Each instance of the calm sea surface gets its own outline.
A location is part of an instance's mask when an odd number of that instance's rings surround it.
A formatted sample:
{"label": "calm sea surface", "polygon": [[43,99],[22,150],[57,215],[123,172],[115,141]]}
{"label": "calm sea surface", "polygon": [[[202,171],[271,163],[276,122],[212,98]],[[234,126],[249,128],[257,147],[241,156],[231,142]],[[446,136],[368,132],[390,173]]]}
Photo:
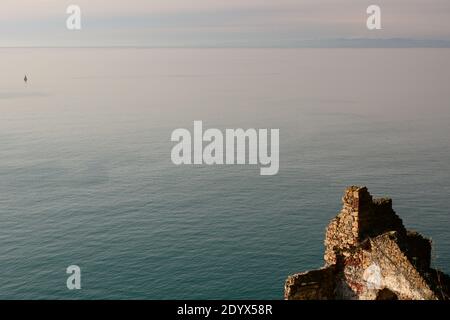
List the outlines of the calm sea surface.
{"label": "calm sea surface", "polygon": [[[324,228],[340,209],[340,198],[345,187],[353,184],[366,185],[374,196],[392,196],[395,209],[407,226],[432,238],[434,243],[433,265],[450,273],[450,50],[443,49],[35,49],[0,49],[0,299],[73,298],[140,299],[241,299],[281,299],[286,275],[322,266]],[[274,177],[260,176],[258,166],[174,166],[170,158],[172,130],[182,127],[192,130],[194,120],[202,120],[205,128],[280,128],[280,173]],[[82,272],[82,290],[74,292],[66,289],[66,267],[73,264],[80,265]],[[25,72],[30,80],[25,86],[23,79]]]}

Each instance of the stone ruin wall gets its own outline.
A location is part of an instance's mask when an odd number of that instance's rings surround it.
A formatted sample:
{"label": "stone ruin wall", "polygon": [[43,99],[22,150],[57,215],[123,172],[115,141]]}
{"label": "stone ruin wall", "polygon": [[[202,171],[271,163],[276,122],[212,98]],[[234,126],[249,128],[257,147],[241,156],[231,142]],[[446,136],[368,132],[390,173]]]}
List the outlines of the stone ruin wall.
{"label": "stone ruin wall", "polygon": [[322,269],[309,271],[307,272],[297,274],[289,277],[285,285],[285,299],[298,300],[326,300],[333,299],[335,294],[336,280],[336,273],[334,265]]}
{"label": "stone ruin wall", "polygon": [[401,220],[392,208],[392,200],[383,198],[374,200],[365,187],[352,186],[347,188],[342,199],[343,207],[339,214],[331,221],[326,230],[325,241],[325,266],[321,269],[300,273],[289,276],[285,284],[285,299],[426,299],[450,299],[450,277],[430,267],[431,257],[431,241],[425,238],[418,233],[406,230]]}
{"label": "stone ruin wall", "polygon": [[336,263],[336,252],[340,252],[343,256],[348,256],[348,250],[355,246],[361,241],[368,237],[377,235],[387,231],[394,230],[406,235],[406,231],[403,226],[402,221],[392,209],[392,200],[383,198],[374,200],[365,187],[359,187],[353,186],[347,188],[342,199],[343,207],[341,211],[331,222],[327,228],[325,239],[325,251],[324,258],[327,265],[331,265]]}

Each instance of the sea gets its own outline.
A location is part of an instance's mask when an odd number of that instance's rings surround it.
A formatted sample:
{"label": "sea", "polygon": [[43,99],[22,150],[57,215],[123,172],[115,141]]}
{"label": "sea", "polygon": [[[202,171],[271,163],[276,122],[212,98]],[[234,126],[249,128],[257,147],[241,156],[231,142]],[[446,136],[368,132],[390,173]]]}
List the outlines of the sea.
{"label": "sea", "polygon": [[[432,266],[450,274],[450,49],[353,49],[111,48],[2,48],[0,52],[0,299],[282,299],[284,282],[288,275],[323,266],[324,228],[340,210],[342,194],[348,185],[364,185],[374,197],[392,197],[394,208],[407,228],[418,231],[433,240]],[[178,128],[192,129],[195,120],[203,122],[204,128],[280,129],[280,169],[276,176],[261,176],[259,165],[174,165],[171,160],[171,133]],[[67,289],[67,266],[78,265],[81,271],[81,290]]]}

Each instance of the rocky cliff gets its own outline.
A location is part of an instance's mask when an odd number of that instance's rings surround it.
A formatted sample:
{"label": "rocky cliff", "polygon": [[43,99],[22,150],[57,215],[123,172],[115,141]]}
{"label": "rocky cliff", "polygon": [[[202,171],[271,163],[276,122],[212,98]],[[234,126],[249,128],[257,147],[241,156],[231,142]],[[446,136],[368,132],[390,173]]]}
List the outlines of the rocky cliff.
{"label": "rocky cliff", "polygon": [[289,276],[285,284],[285,299],[292,300],[325,299],[405,300],[410,299],[418,300],[427,299],[450,299],[450,277],[437,270],[431,268],[431,241],[416,232],[406,230],[402,221],[392,208],[392,200],[387,198],[373,199],[366,187],[353,186],[346,189],[343,198],[343,207],[341,211],[329,224],[326,230],[325,241],[324,268],[300,273]]}

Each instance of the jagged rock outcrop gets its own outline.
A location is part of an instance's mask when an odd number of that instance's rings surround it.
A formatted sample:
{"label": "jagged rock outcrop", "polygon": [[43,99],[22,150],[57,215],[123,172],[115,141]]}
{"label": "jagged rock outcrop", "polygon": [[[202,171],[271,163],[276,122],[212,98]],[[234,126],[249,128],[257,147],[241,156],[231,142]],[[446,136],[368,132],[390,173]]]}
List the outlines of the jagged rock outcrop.
{"label": "jagged rock outcrop", "polygon": [[450,299],[450,277],[437,270],[431,268],[431,241],[425,238],[416,232],[406,230],[402,221],[392,208],[392,199],[373,199],[365,187],[352,186],[347,188],[342,199],[343,207],[340,213],[331,221],[326,230],[325,241],[324,267],[320,269],[296,274],[288,277],[285,284],[285,299],[359,299],[374,300],[399,299],[403,300],[410,299],[416,300],[427,299]]}

